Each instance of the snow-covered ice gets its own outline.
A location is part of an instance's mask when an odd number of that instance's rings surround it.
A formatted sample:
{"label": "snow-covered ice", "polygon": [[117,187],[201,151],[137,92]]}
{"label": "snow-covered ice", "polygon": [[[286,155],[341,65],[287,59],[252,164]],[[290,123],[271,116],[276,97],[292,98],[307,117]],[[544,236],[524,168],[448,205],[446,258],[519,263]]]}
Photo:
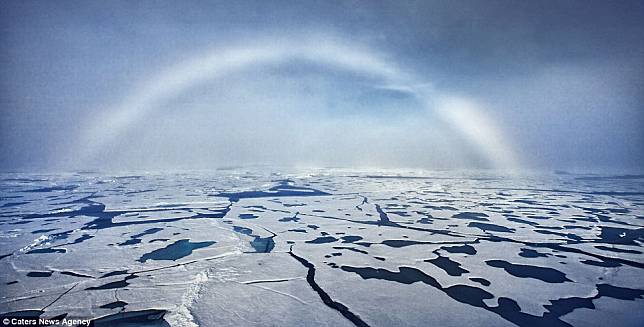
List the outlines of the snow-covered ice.
{"label": "snow-covered ice", "polygon": [[241,168],[206,172],[149,173],[130,175],[115,175],[98,173],[40,174],[7,173],[0,175],[0,313],[6,315],[95,319],[96,325],[132,324],[157,326],[301,325],[356,326],[599,326],[640,326],[644,320],[644,175],[589,175],[544,173],[509,176],[491,172],[306,170],[274,172],[269,170]]}

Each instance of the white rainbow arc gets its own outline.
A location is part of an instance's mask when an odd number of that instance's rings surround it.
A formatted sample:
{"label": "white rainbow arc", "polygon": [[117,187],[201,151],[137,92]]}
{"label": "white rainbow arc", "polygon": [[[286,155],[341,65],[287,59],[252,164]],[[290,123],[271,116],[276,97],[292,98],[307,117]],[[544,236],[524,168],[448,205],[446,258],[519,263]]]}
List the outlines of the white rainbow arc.
{"label": "white rainbow arc", "polygon": [[337,40],[325,38],[324,39],[290,40],[270,40],[250,45],[232,46],[214,49],[201,53],[162,71],[143,83],[121,101],[105,111],[105,118],[93,120],[85,135],[80,138],[83,143],[80,157],[91,160],[96,157],[104,147],[113,143],[122,135],[161,105],[200,84],[242,70],[258,66],[279,64],[292,60],[301,60],[321,65],[325,65],[381,79],[387,86],[405,90],[413,95],[424,104],[427,110],[434,110],[440,118],[477,148],[482,156],[495,168],[514,169],[518,167],[516,157],[499,127],[473,102],[459,97],[427,91],[427,82],[401,69],[395,64],[378,55],[375,51]]}

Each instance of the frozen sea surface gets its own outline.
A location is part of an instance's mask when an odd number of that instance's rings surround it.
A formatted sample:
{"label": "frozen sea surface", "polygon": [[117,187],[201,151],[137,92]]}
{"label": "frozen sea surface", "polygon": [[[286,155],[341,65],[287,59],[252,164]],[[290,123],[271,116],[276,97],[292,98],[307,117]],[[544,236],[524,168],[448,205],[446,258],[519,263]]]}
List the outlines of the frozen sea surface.
{"label": "frozen sea surface", "polygon": [[535,174],[522,176],[505,176],[487,172],[364,172],[333,170],[316,170],[279,173],[240,169],[193,173],[149,173],[133,175],[110,175],[95,173],[59,174],[0,174],[0,313],[7,315],[95,319],[96,325],[207,326],[271,325],[302,326],[642,326],[644,315],[644,176],[622,175]]}

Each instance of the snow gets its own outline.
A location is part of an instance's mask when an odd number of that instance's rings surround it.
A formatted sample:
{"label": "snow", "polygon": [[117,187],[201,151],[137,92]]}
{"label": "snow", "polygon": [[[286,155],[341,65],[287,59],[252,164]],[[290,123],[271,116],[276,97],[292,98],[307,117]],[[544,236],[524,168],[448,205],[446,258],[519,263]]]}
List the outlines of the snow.
{"label": "snow", "polygon": [[90,318],[109,326],[114,323],[183,326],[258,325],[408,326],[521,325],[587,326],[607,324],[617,314],[619,326],[638,326],[644,311],[644,249],[644,178],[640,176],[579,175],[546,173],[506,176],[492,172],[378,171],[361,172],[337,169],[275,172],[256,168],[207,172],[149,173],[122,176],[97,173],[61,174],[0,174],[0,310],[3,314],[26,315],[33,309],[42,317]]}

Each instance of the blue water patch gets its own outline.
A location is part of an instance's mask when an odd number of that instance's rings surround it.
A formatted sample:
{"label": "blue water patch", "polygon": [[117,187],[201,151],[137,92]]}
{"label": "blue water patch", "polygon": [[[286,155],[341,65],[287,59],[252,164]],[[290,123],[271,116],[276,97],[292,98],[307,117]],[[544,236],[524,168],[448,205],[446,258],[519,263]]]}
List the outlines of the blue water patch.
{"label": "blue water patch", "polygon": [[195,242],[190,242],[189,239],[181,239],[163,248],[161,248],[145,254],[137,261],[141,262],[145,262],[148,260],[169,260],[174,261],[190,255],[193,251],[197,249],[207,247],[211,245],[216,243],[215,241]]}
{"label": "blue water patch", "polygon": [[250,243],[253,248],[259,253],[267,253],[271,252],[275,245],[275,243],[272,236],[270,237],[255,237]]}
{"label": "blue water patch", "polygon": [[65,253],[67,252],[66,249],[62,248],[44,248],[40,249],[36,249],[26,252],[26,254],[36,254],[41,253],[39,254],[56,253]]}
{"label": "blue water patch", "polygon": [[125,242],[118,243],[118,245],[123,246],[128,245],[132,245],[141,243],[141,237],[159,232],[163,230],[163,228],[149,228],[151,229],[147,229],[140,233],[132,235],[129,240],[123,241]]}
{"label": "blue water patch", "polygon": [[29,277],[49,277],[54,273],[51,271],[33,271],[26,274]]}
{"label": "blue water patch", "polygon": [[531,278],[540,280],[549,283],[555,283],[572,282],[564,273],[552,268],[527,265],[515,264],[501,260],[488,260],[484,262],[492,267],[501,268],[511,275],[521,278]]}
{"label": "blue water patch", "polygon": [[24,192],[39,193],[49,192],[58,191],[70,191],[75,189],[79,187],[78,185],[64,185],[62,186],[57,186],[45,187],[37,189],[27,190]]}
{"label": "blue water patch", "polygon": [[240,199],[249,198],[277,197],[300,196],[326,196],[332,194],[311,188],[301,187],[292,185],[294,181],[288,180],[280,180],[278,185],[270,188],[266,191],[256,191],[230,192],[223,192],[216,195],[222,197],[227,197],[230,201],[235,202],[239,201]]}
{"label": "blue water patch", "polygon": [[274,249],[275,243],[273,239],[276,236],[274,235],[267,237],[262,237],[253,234],[253,230],[249,228],[238,226],[233,226],[233,230],[236,232],[253,237],[255,238],[251,241],[250,240],[250,245],[254,248],[257,253],[269,253]]}

